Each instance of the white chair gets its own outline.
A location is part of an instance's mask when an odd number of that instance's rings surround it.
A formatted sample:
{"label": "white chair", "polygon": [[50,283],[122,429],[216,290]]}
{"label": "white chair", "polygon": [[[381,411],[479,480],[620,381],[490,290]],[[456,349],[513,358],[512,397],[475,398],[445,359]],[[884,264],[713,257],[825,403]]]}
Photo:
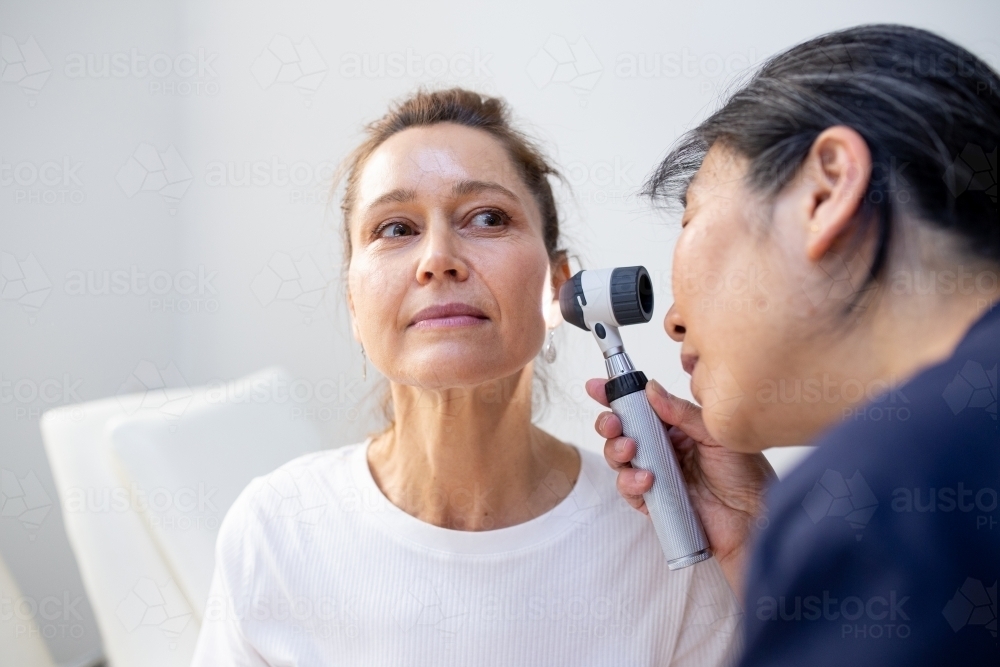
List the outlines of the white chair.
{"label": "white chair", "polygon": [[51,410],[42,416],[41,430],[62,507],[66,529],[102,638],[109,664],[120,667],[187,666],[192,658],[214,564],[214,543],[221,520],[236,497],[252,478],[267,473],[292,458],[322,448],[321,436],[309,420],[295,418],[288,396],[289,376],[280,368],[269,368],[225,385],[171,389],[160,387],[155,367],[147,378],[138,372],[137,392]]}
{"label": "white chair", "polygon": [[0,601],[12,607],[5,613],[0,613],[0,665],[40,667],[54,667],[55,663],[44,641],[37,625],[31,617],[13,610],[18,609],[22,596],[17,584],[0,556]]}

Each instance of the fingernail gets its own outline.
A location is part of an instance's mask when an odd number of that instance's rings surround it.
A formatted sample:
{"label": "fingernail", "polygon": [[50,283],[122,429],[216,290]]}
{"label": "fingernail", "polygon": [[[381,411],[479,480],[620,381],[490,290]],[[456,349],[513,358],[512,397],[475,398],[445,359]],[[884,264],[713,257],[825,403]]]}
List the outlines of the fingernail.
{"label": "fingernail", "polygon": [[654,379],[652,379],[647,382],[652,388],[654,392],[655,392],[664,398],[669,398],[670,396],[668,392]]}
{"label": "fingernail", "polygon": [[616,452],[621,453],[624,449],[624,441],[620,439],[618,440],[617,440],[615,444],[615,448]]}
{"label": "fingernail", "polygon": [[644,471],[638,471],[635,475],[635,480],[639,483],[643,483],[647,480],[648,476],[648,472]]}
{"label": "fingernail", "polygon": [[598,417],[597,423],[597,430],[603,430],[605,424],[607,419],[607,414],[603,414]]}

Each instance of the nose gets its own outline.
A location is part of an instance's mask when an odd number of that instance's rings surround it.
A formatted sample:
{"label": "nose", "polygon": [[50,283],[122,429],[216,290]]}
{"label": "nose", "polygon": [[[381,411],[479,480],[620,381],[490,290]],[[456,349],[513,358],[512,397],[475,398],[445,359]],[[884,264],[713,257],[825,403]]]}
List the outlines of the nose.
{"label": "nose", "polygon": [[429,224],[423,235],[423,246],[417,267],[416,278],[419,284],[426,284],[435,279],[449,278],[459,281],[467,280],[469,273],[468,265],[459,253],[461,241],[449,221],[442,220],[435,224]]}
{"label": "nose", "polygon": [[676,304],[672,304],[665,317],[664,322],[664,327],[666,332],[671,339],[677,342],[683,342],[686,330],[681,317],[676,308]]}

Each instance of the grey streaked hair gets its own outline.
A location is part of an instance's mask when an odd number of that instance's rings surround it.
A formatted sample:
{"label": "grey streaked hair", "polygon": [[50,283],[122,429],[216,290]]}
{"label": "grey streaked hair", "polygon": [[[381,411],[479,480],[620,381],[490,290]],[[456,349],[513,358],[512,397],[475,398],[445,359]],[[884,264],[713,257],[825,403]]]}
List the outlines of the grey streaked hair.
{"label": "grey streaked hair", "polygon": [[712,145],[719,142],[749,160],[747,182],[754,191],[772,197],[794,177],[817,136],[832,125],[850,126],[864,138],[872,155],[873,170],[856,222],[860,233],[876,224],[877,240],[866,284],[876,281],[884,268],[898,211],[903,211],[956,233],[969,253],[1000,263],[1000,219],[997,204],[997,148],[1000,137],[1000,77],[986,63],[956,44],[927,31],[899,25],[866,25],[827,34],[803,43],[772,57],[742,86],[729,96],[721,108],[679,140],[646,183],[643,192],[659,203],[684,205],[686,188]]}

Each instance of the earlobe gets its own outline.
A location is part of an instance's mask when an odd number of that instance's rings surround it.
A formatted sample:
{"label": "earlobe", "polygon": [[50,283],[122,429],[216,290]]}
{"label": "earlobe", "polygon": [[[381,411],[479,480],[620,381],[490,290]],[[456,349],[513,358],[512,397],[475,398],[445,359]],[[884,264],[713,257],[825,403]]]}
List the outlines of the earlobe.
{"label": "earlobe", "polygon": [[866,143],[859,133],[847,126],[835,126],[823,131],[814,142],[807,157],[804,172],[810,175],[813,205],[807,219],[806,254],[810,261],[817,262],[830,250],[840,237],[849,234],[868,185],[871,171],[871,155]]}

